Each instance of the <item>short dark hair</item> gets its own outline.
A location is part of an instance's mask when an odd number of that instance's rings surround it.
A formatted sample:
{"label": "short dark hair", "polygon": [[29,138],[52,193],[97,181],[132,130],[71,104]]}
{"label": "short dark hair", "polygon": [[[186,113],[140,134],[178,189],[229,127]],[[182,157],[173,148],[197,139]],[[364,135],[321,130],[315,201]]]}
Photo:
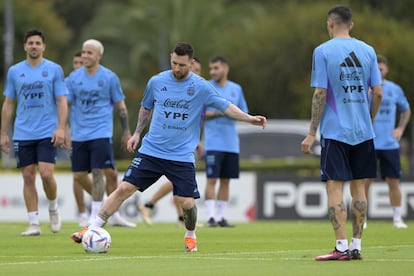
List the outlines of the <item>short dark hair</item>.
{"label": "short dark hair", "polygon": [[190,59],[193,59],[194,55],[194,51],[191,45],[187,43],[181,42],[178,42],[173,50],[173,53],[177,54],[179,56],[183,56],[187,55]]}
{"label": "short dark hair", "polygon": [[194,61],[200,64],[201,64],[201,61],[198,57],[194,56],[193,59]]}
{"label": "short dark hair", "polygon": [[75,51],[74,57],[81,57],[82,51],[77,51],[76,53]]}
{"label": "short dark hair", "polygon": [[214,63],[219,62],[225,64],[229,65],[228,64],[228,62],[226,58],[222,56],[215,56],[210,59],[210,63]]}
{"label": "short dark hair", "polygon": [[350,8],[346,6],[340,5],[335,5],[337,6],[333,6],[328,12],[328,16],[332,19],[338,24],[342,23],[345,24],[349,25],[352,21],[352,12]]}
{"label": "short dark hair", "polygon": [[387,65],[388,65],[388,61],[386,57],[382,55],[379,55],[378,53],[377,58],[377,62],[380,63]]}
{"label": "short dark hair", "polygon": [[40,36],[42,40],[43,43],[45,43],[45,37],[43,33],[43,32],[40,31],[36,29],[32,29],[32,30],[27,31],[24,36],[24,43],[26,43],[29,37],[34,36]]}

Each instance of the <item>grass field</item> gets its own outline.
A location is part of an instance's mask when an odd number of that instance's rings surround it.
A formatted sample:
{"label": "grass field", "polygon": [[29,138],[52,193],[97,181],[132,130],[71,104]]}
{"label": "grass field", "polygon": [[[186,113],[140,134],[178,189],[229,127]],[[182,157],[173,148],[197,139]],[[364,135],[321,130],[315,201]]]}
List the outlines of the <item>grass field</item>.
{"label": "grass field", "polygon": [[80,244],[75,244],[69,239],[69,235],[78,229],[75,223],[65,223],[60,233],[53,234],[49,231],[47,222],[42,224],[42,235],[37,237],[21,237],[20,233],[26,228],[26,223],[0,223],[0,275],[169,275],[346,275],[414,275],[414,223],[407,229],[393,229],[390,221],[370,221],[364,233],[363,244],[363,261],[340,261],[319,262],[313,261],[316,255],[324,254],[333,249],[334,245],[333,233],[329,221],[305,221],[301,222],[273,221],[239,224],[234,228],[212,228],[202,227],[197,230],[198,252],[183,253],[183,240],[184,230],[173,224],[156,224],[151,227],[141,224],[136,228],[107,227],[113,242],[111,250],[106,254],[85,254]]}

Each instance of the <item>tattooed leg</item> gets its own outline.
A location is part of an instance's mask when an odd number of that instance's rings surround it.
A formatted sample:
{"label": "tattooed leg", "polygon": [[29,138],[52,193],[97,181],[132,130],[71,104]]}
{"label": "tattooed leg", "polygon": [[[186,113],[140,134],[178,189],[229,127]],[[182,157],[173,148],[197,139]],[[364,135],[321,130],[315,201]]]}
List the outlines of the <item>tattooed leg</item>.
{"label": "tattooed leg", "polygon": [[331,181],[327,181],[328,205],[328,217],[331,222],[333,228],[335,233],[336,240],[342,240],[346,239],[346,225],[347,213],[345,204],[343,200],[343,181],[335,181],[329,180]]}
{"label": "tattooed leg", "polygon": [[197,219],[197,208],[195,204],[191,209],[183,209],[183,213],[184,221],[186,229],[191,231],[194,230],[195,230]]}
{"label": "tattooed leg", "polygon": [[365,221],[367,213],[367,203],[365,195],[365,178],[360,180],[355,180],[351,181],[350,189],[352,198],[351,211],[352,222],[353,230],[353,237],[356,238],[361,239],[363,230],[363,225]]}

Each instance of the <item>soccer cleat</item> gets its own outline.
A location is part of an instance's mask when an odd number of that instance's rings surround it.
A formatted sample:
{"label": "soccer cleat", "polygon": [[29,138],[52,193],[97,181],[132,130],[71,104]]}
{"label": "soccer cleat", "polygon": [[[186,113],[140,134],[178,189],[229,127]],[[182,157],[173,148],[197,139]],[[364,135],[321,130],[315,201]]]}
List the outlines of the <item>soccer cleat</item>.
{"label": "soccer cleat", "polygon": [[403,220],[395,220],[393,223],[393,225],[395,228],[402,229],[408,228],[407,224],[404,223]]}
{"label": "soccer cleat", "polygon": [[125,219],[119,216],[115,217],[111,216],[108,220],[108,225],[111,226],[126,227],[135,228],[136,226],[136,224],[128,221]]}
{"label": "soccer cleat", "polygon": [[361,253],[361,251],[357,249],[353,249],[355,250],[351,250],[350,253],[350,259],[355,260],[361,260],[363,259]]}
{"label": "soccer cleat", "polygon": [[215,220],[215,219],[211,217],[208,221],[207,224],[208,227],[217,227],[219,226]]}
{"label": "soccer cleat", "polygon": [[146,224],[151,225],[152,225],[152,218],[151,220],[152,214],[152,209],[147,207],[144,205],[139,207],[140,215],[141,213],[142,218]]}
{"label": "soccer cleat", "polygon": [[322,255],[315,257],[316,262],[317,261],[326,261],[333,260],[346,261],[351,259],[350,255],[349,250],[347,250],[343,252],[339,251],[335,248],[333,251],[325,255]]}
{"label": "soccer cleat", "polygon": [[56,233],[60,231],[61,229],[62,224],[60,216],[58,210],[54,210],[54,211],[49,210],[50,228],[53,233]]}
{"label": "soccer cleat", "polygon": [[84,226],[86,227],[83,227],[81,231],[73,233],[71,236],[71,238],[74,242],[79,243],[83,242],[82,241],[83,236],[88,229],[88,227]]}
{"label": "soccer cleat", "polygon": [[36,224],[30,224],[26,231],[22,232],[21,235],[22,236],[37,236],[41,234],[40,225]]}
{"label": "soccer cleat", "polygon": [[184,252],[197,252],[197,242],[195,238],[190,237],[186,237],[185,239],[185,243]]}
{"label": "soccer cleat", "polygon": [[223,227],[235,227],[235,225],[231,224],[228,223],[226,219],[225,221],[224,217],[222,220],[217,222],[218,226]]}

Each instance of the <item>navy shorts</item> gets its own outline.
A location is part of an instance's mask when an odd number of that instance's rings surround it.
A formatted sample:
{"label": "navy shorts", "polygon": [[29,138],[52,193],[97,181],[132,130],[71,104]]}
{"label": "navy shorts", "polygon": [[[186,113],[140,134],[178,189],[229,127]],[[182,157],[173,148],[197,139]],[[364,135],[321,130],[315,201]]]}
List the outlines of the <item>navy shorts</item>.
{"label": "navy shorts", "polygon": [[357,179],[372,178],[376,178],[377,173],[376,158],[373,140],[369,140],[356,145],[351,145],[334,140],[321,138],[321,144],[322,148],[321,155],[321,181],[334,180],[338,180],[347,181]]}
{"label": "navy shorts", "polygon": [[206,173],[208,178],[239,178],[239,154],[235,153],[228,152],[214,151],[206,151],[205,159],[206,165]]}
{"label": "navy shorts", "polygon": [[53,145],[50,138],[43,138],[45,139],[33,140],[24,140],[26,141],[14,140],[13,143],[13,148],[17,164],[17,168],[21,168],[32,164],[36,164],[39,162],[53,163],[54,164],[56,163],[57,155],[57,149]]}
{"label": "navy shorts", "polygon": [[173,184],[173,194],[178,196],[185,197],[200,198],[200,196],[197,185],[195,173],[195,167],[193,163],[189,162],[183,162],[167,160],[154,157],[139,153],[138,152],[132,160],[130,165],[125,173],[123,181],[130,183],[137,187],[142,192],[144,191],[158,180],[161,176],[165,175]]}
{"label": "navy shorts", "polygon": [[399,149],[393,149],[391,150],[376,150],[376,155],[379,162],[380,174],[381,172],[381,178],[384,179],[387,177],[394,178],[400,178],[401,176],[401,171],[400,154]]}
{"label": "navy shorts", "polygon": [[115,168],[114,154],[113,151],[112,138],[102,138],[86,141],[78,142],[72,141],[71,157],[72,171],[75,172],[81,172],[86,171],[91,172],[92,169],[96,169]]}

